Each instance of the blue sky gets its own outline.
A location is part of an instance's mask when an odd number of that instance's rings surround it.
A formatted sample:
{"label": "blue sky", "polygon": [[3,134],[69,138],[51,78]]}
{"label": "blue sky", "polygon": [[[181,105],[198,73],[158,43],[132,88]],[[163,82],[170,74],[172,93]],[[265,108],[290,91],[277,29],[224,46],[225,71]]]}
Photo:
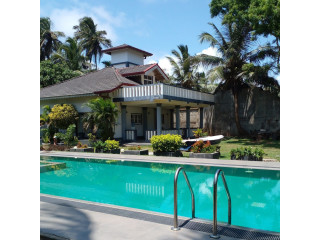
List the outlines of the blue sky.
{"label": "blue sky", "polygon": [[[98,30],[106,30],[108,34],[107,37],[111,39],[114,47],[125,43],[152,53],[155,55],[146,59],[144,63],[154,62],[158,62],[161,67],[170,72],[170,66],[165,56],[169,56],[172,49],[176,49],[178,44],[184,44],[188,45],[190,54],[196,54],[202,52],[213,55],[216,54],[215,49],[209,48],[209,44],[200,44],[198,37],[204,30],[213,33],[211,27],[206,23],[213,22],[220,28],[220,20],[210,18],[209,6],[210,0],[123,0],[119,1],[111,0],[97,0],[93,1],[85,0],[40,0],[40,17],[50,17],[54,25],[54,30],[62,31],[68,36],[73,36],[74,31],[72,27],[77,24],[79,19],[84,16],[91,16],[98,25]],[[110,60],[110,56],[105,55],[102,60]],[[99,67],[103,67],[100,63]]]}

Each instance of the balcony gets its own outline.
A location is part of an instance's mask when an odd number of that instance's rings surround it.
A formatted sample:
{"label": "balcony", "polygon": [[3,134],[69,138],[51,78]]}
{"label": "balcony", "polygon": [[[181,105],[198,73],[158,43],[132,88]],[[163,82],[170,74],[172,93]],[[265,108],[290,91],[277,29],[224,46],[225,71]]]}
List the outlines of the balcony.
{"label": "balcony", "polygon": [[115,91],[113,96],[115,102],[141,101],[146,100],[152,101],[156,99],[164,99],[180,101],[198,103],[213,105],[214,103],[214,97],[212,94],[204,93],[193,90],[168,85],[160,83],[161,84],[155,84],[135,86],[125,87],[119,89]]}

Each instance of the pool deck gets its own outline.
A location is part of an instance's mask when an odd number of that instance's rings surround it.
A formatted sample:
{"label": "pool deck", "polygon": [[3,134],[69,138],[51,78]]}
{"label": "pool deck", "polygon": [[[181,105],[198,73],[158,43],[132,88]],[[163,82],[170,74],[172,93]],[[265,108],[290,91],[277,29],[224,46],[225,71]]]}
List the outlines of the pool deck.
{"label": "pool deck", "polygon": [[118,160],[129,161],[152,162],[170,163],[177,164],[197,165],[210,166],[226,167],[239,168],[260,169],[271,170],[280,170],[280,162],[273,162],[255,161],[233,160],[209,159],[198,158],[176,157],[149,156],[137,155],[108,154],[102,153],[92,153],[72,152],[50,151],[52,152],[41,151],[40,154],[42,156],[54,156],[67,157],[88,158],[105,159]]}

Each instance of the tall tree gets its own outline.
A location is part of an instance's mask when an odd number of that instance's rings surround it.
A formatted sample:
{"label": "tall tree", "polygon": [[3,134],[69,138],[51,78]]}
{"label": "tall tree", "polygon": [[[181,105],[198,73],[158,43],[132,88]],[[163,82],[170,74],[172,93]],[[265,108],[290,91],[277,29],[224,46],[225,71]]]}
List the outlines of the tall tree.
{"label": "tall tree", "polygon": [[69,37],[64,44],[62,44],[59,48],[57,52],[52,55],[52,60],[55,62],[66,62],[70,69],[75,71],[76,70],[80,71],[88,68],[89,63],[86,62],[86,57],[82,55],[83,50],[82,48],[74,38]]}
{"label": "tall tree", "polygon": [[239,105],[238,101],[239,93],[245,83],[257,86],[279,90],[279,85],[277,81],[271,77],[267,76],[270,69],[269,65],[261,66],[257,64],[267,56],[274,56],[276,53],[270,48],[268,46],[252,49],[253,43],[250,32],[250,26],[237,24],[233,23],[233,24],[224,25],[225,34],[222,34],[219,30],[213,23],[209,23],[212,27],[214,32],[214,36],[207,32],[203,32],[199,37],[201,43],[208,42],[212,47],[216,47],[221,56],[197,55],[197,61],[201,62],[205,65],[213,67],[210,73],[221,80],[221,81],[218,87],[223,90],[231,90],[234,98],[234,111],[235,121],[239,135],[245,135],[246,133],[240,125],[239,114]]}
{"label": "tall tree", "polygon": [[83,48],[87,57],[89,58],[90,64],[93,57],[96,65],[96,70],[97,68],[97,57],[99,61],[100,62],[102,55],[102,46],[108,47],[112,47],[111,40],[106,38],[107,32],[103,30],[104,31],[97,31],[97,26],[92,19],[93,18],[88,17],[84,17],[79,20],[79,25],[72,27],[76,30],[75,35],[76,40],[80,40],[80,44]]}
{"label": "tall tree", "polygon": [[93,129],[94,133],[100,130],[102,140],[107,140],[108,138],[113,139],[114,135],[114,125],[116,121],[118,114],[118,109],[114,102],[110,99],[104,99],[100,97],[91,100],[84,105],[90,108],[91,112],[86,113],[83,120],[85,129]]}
{"label": "tall tree", "polygon": [[222,17],[222,24],[228,24],[237,23],[237,24],[250,26],[250,31],[253,37],[259,35],[266,37],[270,35],[274,37],[274,39],[271,43],[273,47],[277,54],[274,58],[277,71],[280,71],[280,0],[236,0],[238,1],[230,0],[212,0],[209,5],[210,9],[211,17]]}
{"label": "tall tree", "polygon": [[172,50],[171,53],[177,58],[177,62],[173,57],[166,57],[169,61],[173,68],[173,74],[174,80],[180,84],[182,86],[188,88],[193,88],[195,85],[194,80],[194,76],[196,69],[196,65],[193,59],[193,56],[190,55],[188,51],[188,46],[186,45],[179,45],[177,46],[179,51],[175,50]]}
{"label": "tall tree", "polygon": [[41,88],[49,86],[63,81],[71,78],[76,77],[81,75],[81,71],[75,71],[71,70],[65,62],[58,63],[54,63],[50,60],[40,61],[40,86]]}
{"label": "tall tree", "polygon": [[57,51],[61,43],[61,41],[57,38],[61,37],[65,36],[63,32],[56,31],[52,31],[52,23],[49,17],[43,17],[41,18],[40,19],[40,61],[47,60],[45,59],[50,59],[50,57],[53,51]]}

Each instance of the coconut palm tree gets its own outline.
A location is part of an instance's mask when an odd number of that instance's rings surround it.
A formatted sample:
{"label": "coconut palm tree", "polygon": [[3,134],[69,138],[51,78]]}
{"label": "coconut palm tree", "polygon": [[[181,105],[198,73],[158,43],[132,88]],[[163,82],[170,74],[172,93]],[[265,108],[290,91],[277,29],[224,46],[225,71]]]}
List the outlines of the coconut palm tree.
{"label": "coconut palm tree", "polygon": [[57,52],[52,55],[52,60],[55,62],[66,62],[70,69],[76,71],[80,71],[88,68],[89,63],[86,62],[87,58],[86,57],[82,55],[83,49],[74,38],[69,37],[64,44],[62,44],[59,48]]}
{"label": "coconut palm tree", "polygon": [[108,138],[113,139],[114,135],[114,125],[116,121],[118,114],[118,109],[111,99],[104,99],[100,97],[91,100],[84,105],[90,108],[91,112],[86,113],[83,120],[85,130],[92,129],[95,134],[98,130],[100,131],[102,140],[107,140]]}
{"label": "coconut palm tree", "polygon": [[52,52],[57,50],[62,42],[57,38],[61,37],[65,36],[63,32],[55,31],[51,31],[52,25],[52,23],[49,17],[43,17],[41,18],[40,19],[40,61],[42,61],[46,59],[49,59]]}
{"label": "coconut palm tree", "polygon": [[213,66],[209,73],[212,79],[219,79],[220,81],[218,88],[222,90],[227,90],[231,89],[234,99],[234,111],[235,121],[239,135],[245,135],[246,133],[240,124],[239,115],[239,108],[238,99],[241,88],[246,84],[258,86],[266,88],[279,90],[279,84],[275,79],[268,76],[268,72],[272,67],[268,65],[261,66],[259,65],[254,65],[260,62],[267,57],[275,57],[277,54],[272,47],[268,46],[259,47],[252,50],[254,43],[250,34],[250,26],[242,26],[235,24],[224,25],[224,35],[219,30],[213,23],[209,23],[212,27],[214,32],[214,36],[207,32],[203,32],[199,37],[201,43],[206,42],[210,43],[210,46],[218,49],[220,56],[211,56],[203,54],[195,56],[196,60],[206,66]]}
{"label": "coconut palm tree", "polygon": [[178,45],[179,52],[176,50],[172,50],[171,52],[177,60],[176,60],[172,57],[166,57],[169,61],[173,68],[173,76],[176,82],[180,84],[182,86],[188,88],[192,88],[195,86],[194,79],[197,65],[195,63],[192,56],[189,54],[187,45]]}
{"label": "coconut palm tree", "polygon": [[108,47],[112,47],[111,40],[106,38],[107,32],[105,31],[97,31],[97,26],[92,19],[93,18],[88,17],[84,17],[79,20],[79,25],[72,27],[76,30],[75,35],[76,40],[80,40],[80,44],[84,50],[86,55],[89,59],[90,63],[91,63],[93,57],[96,65],[96,70],[97,68],[97,59],[98,57],[100,63],[100,61],[102,56],[102,46]]}

